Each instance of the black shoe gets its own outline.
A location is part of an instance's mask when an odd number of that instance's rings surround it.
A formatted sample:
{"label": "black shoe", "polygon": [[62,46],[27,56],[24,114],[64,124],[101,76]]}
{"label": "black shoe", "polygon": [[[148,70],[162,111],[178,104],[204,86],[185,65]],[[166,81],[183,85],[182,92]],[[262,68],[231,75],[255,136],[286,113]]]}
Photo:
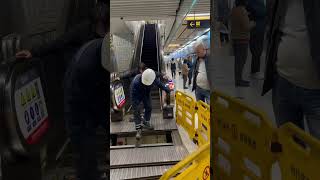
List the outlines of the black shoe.
{"label": "black shoe", "polygon": [[188,89],[188,87],[184,87],[184,89]]}
{"label": "black shoe", "polygon": [[149,123],[151,122],[144,121],[143,124],[143,128],[150,130],[154,130],[154,127]]}
{"label": "black shoe", "polygon": [[239,80],[237,81],[236,81],[235,85],[238,87],[249,87],[250,86],[250,82],[248,81],[243,80]]}

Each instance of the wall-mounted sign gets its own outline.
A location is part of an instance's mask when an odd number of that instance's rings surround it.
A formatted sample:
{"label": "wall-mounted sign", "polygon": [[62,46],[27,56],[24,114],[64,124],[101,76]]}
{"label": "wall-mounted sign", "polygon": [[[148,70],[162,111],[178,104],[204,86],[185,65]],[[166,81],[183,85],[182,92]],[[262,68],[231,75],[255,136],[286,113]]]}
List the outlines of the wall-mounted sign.
{"label": "wall-mounted sign", "polygon": [[40,78],[34,70],[31,70],[17,78],[15,85],[15,106],[17,118],[21,131],[28,144],[34,144],[38,142],[38,141],[48,129],[48,114],[47,110],[43,91]]}
{"label": "wall-mounted sign", "polygon": [[188,29],[201,28],[209,28],[210,26],[210,20],[194,20],[190,21],[187,21],[187,27]]}

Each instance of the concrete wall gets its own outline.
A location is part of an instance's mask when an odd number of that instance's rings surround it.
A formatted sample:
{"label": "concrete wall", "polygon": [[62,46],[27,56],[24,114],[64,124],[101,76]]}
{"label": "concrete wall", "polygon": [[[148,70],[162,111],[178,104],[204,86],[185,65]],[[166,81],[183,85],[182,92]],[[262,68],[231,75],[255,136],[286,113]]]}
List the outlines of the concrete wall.
{"label": "concrete wall", "polygon": [[118,63],[118,68],[120,72],[124,71],[128,69],[132,59],[134,49],[134,45],[131,41],[115,35],[113,35],[112,42],[113,49]]}

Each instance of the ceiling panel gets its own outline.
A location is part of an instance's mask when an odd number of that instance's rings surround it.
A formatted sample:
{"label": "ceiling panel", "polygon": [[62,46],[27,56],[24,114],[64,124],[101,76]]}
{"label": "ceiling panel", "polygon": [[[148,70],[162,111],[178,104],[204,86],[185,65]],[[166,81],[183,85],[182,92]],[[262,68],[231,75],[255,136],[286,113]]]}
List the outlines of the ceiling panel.
{"label": "ceiling panel", "polygon": [[165,17],[175,16],[179,4],[179,0],[111,0],[110,3],[110,7],[111,11],[110,13],[111,17],[123,17],[125,20],[128,16],[128,18],[132,19],[136,17],[136,20],[146,20],[144,19],[140,19],[144,17],[146,18],[151,16],[154,17],[159,17],[157,18],[162,19]]}
{"label": "ceiling panel", "polygon": [[[191,29],[186,29],[186,24],[187,22],[185,21],[178,30],[175,35],[171,42],[168,44],[179,44],[183,45],[187,43],[191,40],[192,40],[199,35],[203,33],[206,29],[207,28]],[[198,0],[196,4],[194,6],[190,11],[189,14],[209,14],[210,12],[210,0]],[[175,50],[179,48],[180,47],[165,47],[165,51],[166,53],[175,51]]]}

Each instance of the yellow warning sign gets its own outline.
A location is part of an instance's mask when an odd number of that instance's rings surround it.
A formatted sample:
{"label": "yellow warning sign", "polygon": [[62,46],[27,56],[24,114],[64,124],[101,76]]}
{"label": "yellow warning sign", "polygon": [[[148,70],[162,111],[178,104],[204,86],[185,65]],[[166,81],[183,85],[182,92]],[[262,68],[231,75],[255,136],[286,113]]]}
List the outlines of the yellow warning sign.
{"label": "yellow warning sign", "polygon": [[207,165],[203,172],[203,180],[205,180],[209,178],[210,176],[210,167],[208,166]]}

